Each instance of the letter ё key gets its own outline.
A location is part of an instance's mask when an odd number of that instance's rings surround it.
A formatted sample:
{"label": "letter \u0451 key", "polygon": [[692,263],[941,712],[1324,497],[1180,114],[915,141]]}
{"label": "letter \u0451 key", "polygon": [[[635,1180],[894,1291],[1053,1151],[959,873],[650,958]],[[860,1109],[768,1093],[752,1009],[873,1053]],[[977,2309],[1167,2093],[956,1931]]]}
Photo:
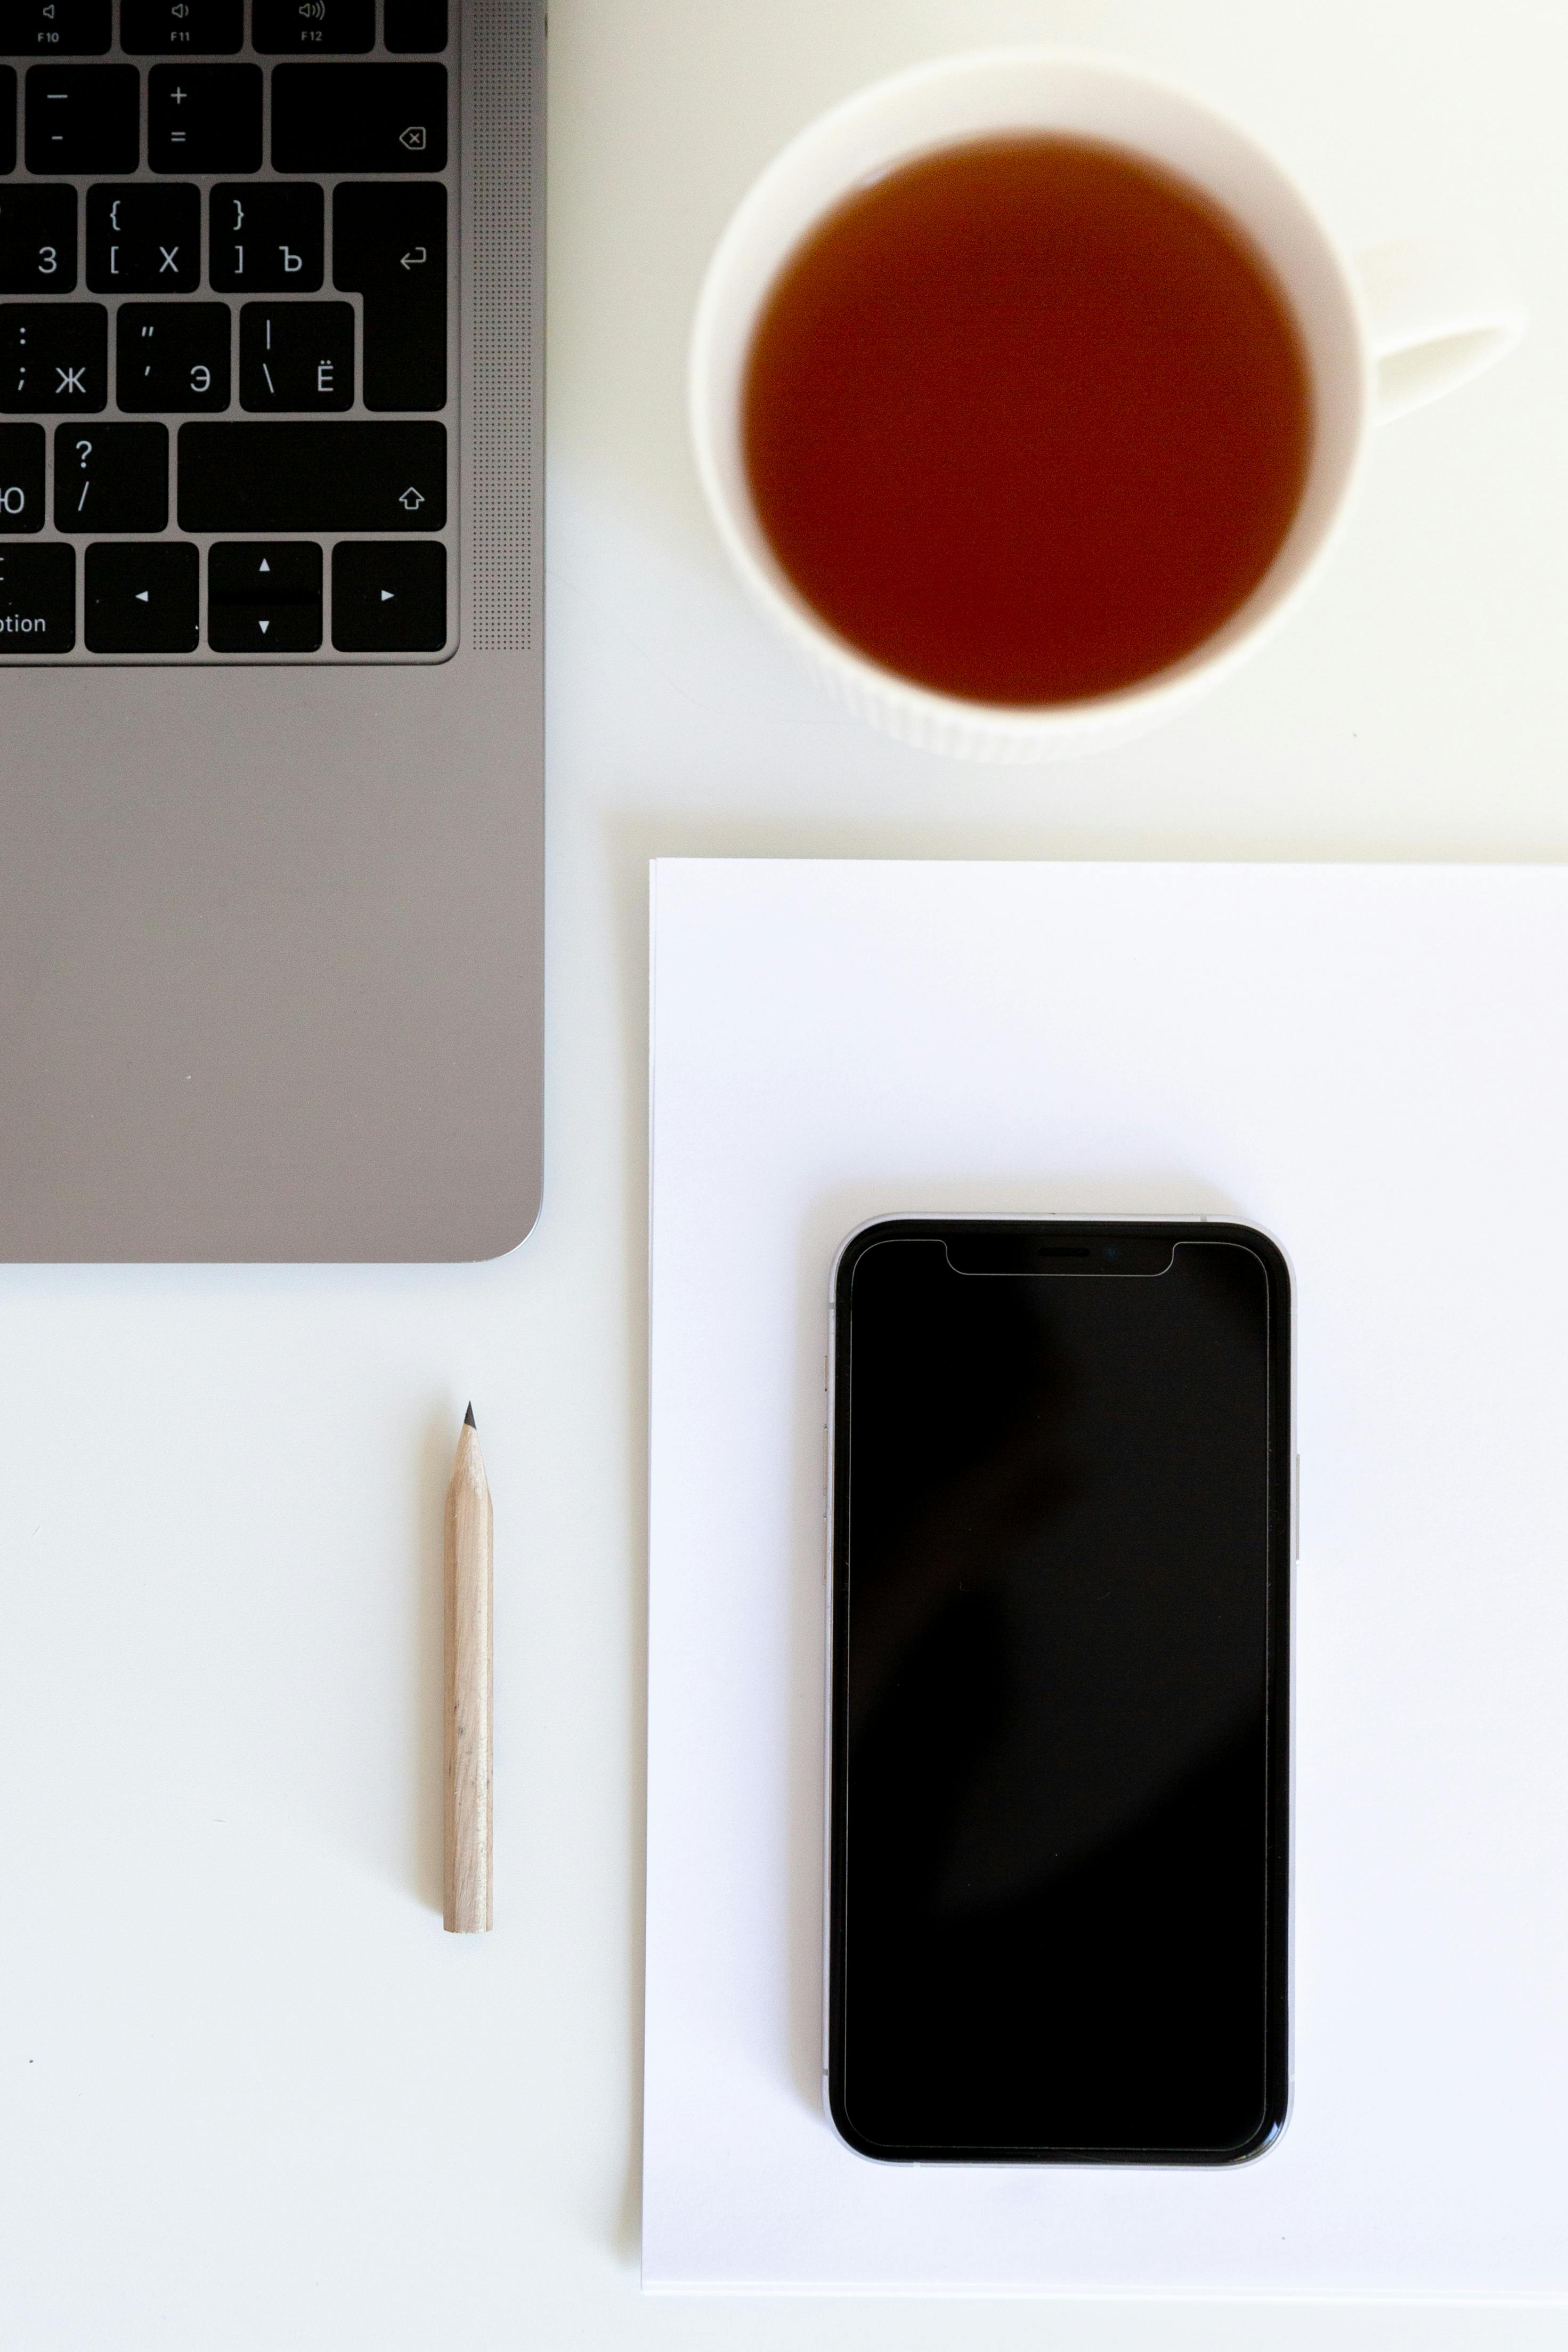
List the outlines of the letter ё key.
{"label": "letter \u0451 key", "polygon": [[118,64],[98,64],[78,68],[32,67],[26,75],[26,163],[33,174],[131,173],[140,162],[140,76],[136,67]]}
{"label": "letter \u0451 key", "polygon": [[108,387],[107,311],[101,305],[80,303],[37,305],[17,303],[0,306],[0,413],[97,413],[106,406]]}

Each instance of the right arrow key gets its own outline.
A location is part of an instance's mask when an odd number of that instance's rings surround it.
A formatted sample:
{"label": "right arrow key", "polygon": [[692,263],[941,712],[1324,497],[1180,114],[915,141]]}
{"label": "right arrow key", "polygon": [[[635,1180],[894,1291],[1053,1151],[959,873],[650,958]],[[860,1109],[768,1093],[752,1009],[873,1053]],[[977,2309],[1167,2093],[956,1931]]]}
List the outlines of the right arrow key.
{"label": "right arrow key", "polygon": [[446,551],[439,541],[340,541],[332,551],[332,644],[338,651],[365,653],[440,652],[447,644]]}

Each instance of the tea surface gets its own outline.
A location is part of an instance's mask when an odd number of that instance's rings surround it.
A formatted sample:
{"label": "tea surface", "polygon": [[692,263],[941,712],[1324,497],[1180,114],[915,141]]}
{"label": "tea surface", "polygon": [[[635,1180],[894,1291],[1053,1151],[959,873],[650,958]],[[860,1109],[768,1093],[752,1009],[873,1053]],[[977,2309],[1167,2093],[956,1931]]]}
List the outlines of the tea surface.
{"label": "tea surface", "polygon": [[1280,548],[1301,495],[1312,436],[1306,355],[1283,293],[1239,226],[1189,184],[1113,147],[1061,136],[1010,135],[949,148],[892,170],[828,214],[787,262],[759,316],[744,383],[744,452],[758,517],[788,577],[832,629],[874,660],[934,689],[976,700],[1022,706],[1068,702],[1117,690],[1172,664],[1210,636],[1256,587]]}

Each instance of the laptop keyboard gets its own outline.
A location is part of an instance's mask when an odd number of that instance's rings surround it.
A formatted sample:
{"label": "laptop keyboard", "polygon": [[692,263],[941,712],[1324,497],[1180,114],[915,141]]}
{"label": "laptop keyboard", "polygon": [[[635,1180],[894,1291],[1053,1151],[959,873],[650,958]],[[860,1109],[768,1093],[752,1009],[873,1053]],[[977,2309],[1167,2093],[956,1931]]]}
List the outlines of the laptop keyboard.
{"label": "laptop keyboard", "polygon": [[455,90],[449,0],[0,0],[0,663],[400,661],[443,658],[455,641]]}

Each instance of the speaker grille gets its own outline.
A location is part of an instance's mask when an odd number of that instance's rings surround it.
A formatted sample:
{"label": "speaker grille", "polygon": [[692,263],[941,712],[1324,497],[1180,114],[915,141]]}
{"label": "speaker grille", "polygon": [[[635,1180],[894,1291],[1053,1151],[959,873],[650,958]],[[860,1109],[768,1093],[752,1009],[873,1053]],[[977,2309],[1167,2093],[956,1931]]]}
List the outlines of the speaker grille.
{"label": "speaker grille", "polygon": [[535,271],[533,201],[538,110],[536,0],[471,0],[473,251],[473,520],[474,643],[477,650],[529,650],[533,644],[537,597],[535,534]]}

